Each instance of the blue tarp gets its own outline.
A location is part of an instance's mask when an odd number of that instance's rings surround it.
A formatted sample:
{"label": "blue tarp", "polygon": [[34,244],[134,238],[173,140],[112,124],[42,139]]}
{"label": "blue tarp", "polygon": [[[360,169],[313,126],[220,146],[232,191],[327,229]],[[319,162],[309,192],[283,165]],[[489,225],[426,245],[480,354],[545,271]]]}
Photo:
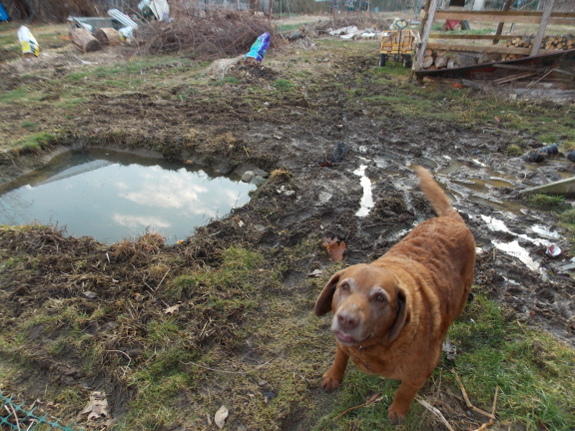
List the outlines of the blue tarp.
{"label": "blue tarp", "polygon": [[8,21],[9,19],[9,17],[5,9],[1,3],[0,6],[0,21]]}

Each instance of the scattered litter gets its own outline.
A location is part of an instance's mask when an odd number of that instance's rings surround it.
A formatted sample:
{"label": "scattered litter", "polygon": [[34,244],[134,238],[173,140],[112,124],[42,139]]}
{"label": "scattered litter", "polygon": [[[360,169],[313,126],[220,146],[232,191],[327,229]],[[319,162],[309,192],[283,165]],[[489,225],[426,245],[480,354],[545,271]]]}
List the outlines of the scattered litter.
{"label": "scattered litter", "polygon": [[83,295],[89,299],[95,299],[97,295],[94,292],[90,291],[85,291],[84,290]]}
{"label": "scattered litter", "polygon": [[287,189],[283,184],[277,191],[277,193],[282,194],[283,194],[286,196],[291,196],[296,193],[294,190],[291,190]]}
{"label": "scattered litter", "polygon": [[39,57],[39,47],[38,43],[32,34],[26,26],[21,26],[18,30],[18,37],[21,47],[23,55],[29,57],[34,56]]}
{"label": "scattered litter", "polygon": [[127,26],[122,28],[118,30],[118,32],[122,41],[128,40],[134,38],[134,28],[132,27]]}
{"label": "scattered litter", "polygon": [[170,9],[167,0],[142,0],[137,6],[144,16],[151,16],[151,14],[159,21],[169,21],[169,17]]}
{"label": "scattered litter", "polygon": [[526,154],[522,156],[522,161],[536,163],[542,162],[548,158],[554,156],[558,154],[558,148],[556,144],[552,144],[541,148],[537,150],[533,150]]}
{"label": "scattered litter", "polygon": [[169,307],[164,310],[164,313],[167,314],[173,315],[174,313],[178,312],[179,308],[183,305],[180,301],[176,305]]}
{"label": "scattered litter", "polygon": [[216,412],[214,419],[214,421],[216,425],[219,429],[222,429],[229,414],[229,411],[223,404],[220,409]]}
{"label": "scattered litter", "polygon": [[266,52],[269,46],[270,40],[270,35],[267,31],[257,38],[255,42],[252,45],[249,52],[245,56],[246,61],[254,61],[260,63],[263,59]]}
{"label": "scattered litter", "polygon": [[573,162],[575,162],[575,150],[573,150],[568,153],[567,154],[567,159]]}
{"label": "scattered litter", "polygon": [[340,141],[337,145],[334,151],[332,159],[332,162],[336,163],[339,162],[348,151],[349,149],[349,144],[344,141]]}
{"label": "scattered litter", "polygon": [[108,403],[106,399],[106,393],[104,392],[95,391],[90,394],[89,401],[84,409],[81,414],[89,413],[88,419],[98,419],[102,416],[109,417],[108,408]]}
{"label": "scattered litter", "polygon": [[547,255],[554,258],[559,256],[562,252],[561,248],[554,244],[552,244],[547,248],[546,253]]}
{"label": "scattered litter", "polygon": [[558,148],[556,144],[552,144],[541,148],[537,151],[543,154],[545,154],[549,156],[554,156],[558,154],[559,153]]}
{"label": "scattered litter", "polygon": [[442,350],[446,353],[447,359],[451,361],[455,361],[456,360],[457,352],[457,347],[450,341],[449,337],[447,337],[444,342],[442,346]]}
{"label": "scattered litter", "polygon": [[358,27],[354,26],[349,26],[341,28],[335,30],[329,31],[329,34],[333,36],[341,36],[351,34],[353,34],[358,31]]}
{"label": "scattered litter", "polygon": [[323,271],[319,269],[316,269],[310,273],[307,274],[307,276],[312,278],[316,278],[320,277],[323,273]]}
{"label": "scattered litter", "polygon": [[133,21],[129,16],[123,13],[117,9],[110,9],[107,14],[121,23],[126,27],[132,27],[133,29],[137,29],[139,28],[138,24]]}

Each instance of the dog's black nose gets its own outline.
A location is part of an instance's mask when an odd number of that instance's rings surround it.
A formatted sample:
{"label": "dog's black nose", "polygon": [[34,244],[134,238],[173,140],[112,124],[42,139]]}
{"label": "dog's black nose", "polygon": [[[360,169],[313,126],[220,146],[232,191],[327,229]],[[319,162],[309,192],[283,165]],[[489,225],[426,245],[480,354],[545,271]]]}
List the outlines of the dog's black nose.
{"label": "dog's black nose", "polygon": [[342,327],[344,329],[349,330],[353,329],[357,327],[359,323],[359,319],[357,317],[350,313],[343,311],[339,313],[338,312],[337,318],[339,323]]}

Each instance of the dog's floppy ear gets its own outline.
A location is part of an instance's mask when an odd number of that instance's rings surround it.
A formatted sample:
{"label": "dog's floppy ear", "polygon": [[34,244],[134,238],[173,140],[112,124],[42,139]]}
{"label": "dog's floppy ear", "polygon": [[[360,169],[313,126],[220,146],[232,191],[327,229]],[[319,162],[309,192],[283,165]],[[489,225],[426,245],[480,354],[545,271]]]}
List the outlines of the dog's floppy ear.
{"label": "dog's floppy ear", "polygon": [[316,316],[322,316],[332,310],[332,301],[336,286],[339,281],[343,271],[340,271],[333,275],[320,294],[320,295],[316,301],[314,309]]}
{"label": "dog's floppy ear", "polygon": [[396,288],[396,315],[395,320],[389,331],[388,340],[391,344],[397,337],[408,319],[408,311],[405,292],[397,286]]}

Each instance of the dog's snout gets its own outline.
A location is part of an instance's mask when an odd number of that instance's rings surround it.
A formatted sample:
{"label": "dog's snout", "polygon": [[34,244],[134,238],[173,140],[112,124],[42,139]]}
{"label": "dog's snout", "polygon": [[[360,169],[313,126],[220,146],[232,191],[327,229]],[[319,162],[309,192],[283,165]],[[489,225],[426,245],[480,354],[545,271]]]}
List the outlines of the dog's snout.
{"label": "dog's snout", "polygon": [[337,318],[339,323],[343,329],[347,330],[351,330],[357,327],[359,323],[359,318],[353,314],[349,312],[345,311],[342,311],[338,313]]}

